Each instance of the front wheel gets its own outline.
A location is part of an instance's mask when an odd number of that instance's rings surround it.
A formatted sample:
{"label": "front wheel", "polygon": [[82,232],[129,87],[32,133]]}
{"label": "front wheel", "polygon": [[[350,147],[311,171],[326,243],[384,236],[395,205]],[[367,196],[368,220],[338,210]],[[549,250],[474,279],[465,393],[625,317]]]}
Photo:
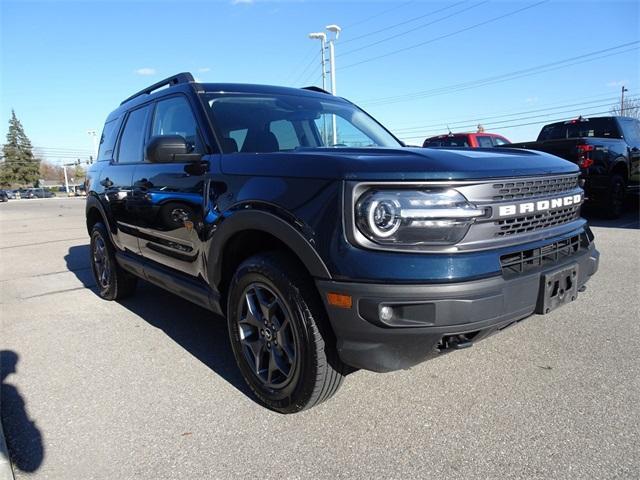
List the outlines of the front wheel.
{"label": "front wheel", "polygon": [[315,287],[309,276],[288,256],[278,251],[251,257],[240,265],[233,278],[229,290],[227,318],[230,338],[235,358],[245,380],[260,402],[269,408],[282,413],[294,413],[314,406],[331,397],[338,389],[344,377],[344,366],[338,358],[333,335]]}

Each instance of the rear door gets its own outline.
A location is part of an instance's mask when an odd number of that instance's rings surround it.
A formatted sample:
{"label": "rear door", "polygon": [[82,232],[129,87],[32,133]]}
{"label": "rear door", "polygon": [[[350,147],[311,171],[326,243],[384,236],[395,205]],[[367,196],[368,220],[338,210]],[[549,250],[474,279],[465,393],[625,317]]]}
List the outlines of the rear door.
{"label": "rear door", "polygon": [[136,165],[143,161],[143,149],[151,108],[149,104],[131,111],[127,115],[117,143],[114,158],[101,172],[99,183],[103,191],[106,207],[116,227],[113,237],[116,244],[120,249],[135,253],[139,253],[137,234],[135,230],[135,219],[131,208],[133,200],[133,175]]}
{"label": "rear door", "polygon": [[[133,196],[135,200],[135,225],[139,238],[140,252],[145,258],[169,267],[194,275],[199,271],[199,264],[195,261],[199,258],[201,242],[199,237],[203,224],[203,197],[205,188],[206,172],[190,163],[170,163],[156,164],[146,161],[136,166],[133,182]],[[152,116],[149,137],[168,135],[180,135],[191,145],[191,153],[205,153],[201,134],[191,106],[187,97],[180,94],[175,96],[166,97],[156,102]]]}

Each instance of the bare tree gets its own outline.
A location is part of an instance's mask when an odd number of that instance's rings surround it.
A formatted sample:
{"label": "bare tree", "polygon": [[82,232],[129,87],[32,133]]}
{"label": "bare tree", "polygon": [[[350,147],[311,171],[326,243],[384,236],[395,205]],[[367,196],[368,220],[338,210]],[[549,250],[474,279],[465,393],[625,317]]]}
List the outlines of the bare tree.
{"label": "bare tree", "polygon": [[610,110],[611,114],[615,116],[624,115],[622,116],[637,118],[635,119],[640,119],[640,99],[625,99],[623,106],[624,107],[622,110],[620,103],[613,105]]}

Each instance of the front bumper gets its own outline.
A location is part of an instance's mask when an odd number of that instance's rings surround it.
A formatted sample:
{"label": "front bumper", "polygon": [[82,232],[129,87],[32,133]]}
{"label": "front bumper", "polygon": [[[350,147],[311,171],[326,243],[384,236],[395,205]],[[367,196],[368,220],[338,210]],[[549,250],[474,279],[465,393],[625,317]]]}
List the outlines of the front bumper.
{"label": "front bumper", "polygon": [[[474,281],[444,284],[415,285],[355,283],[317,280],[316,283],[324,302],[337,339],[337,348],[342,361],[353,367],[382,372],[407,368],[444,353],[469,346],[533,314],[538,306],[541,276],[573,264],[578,265],[578,288],[582,288],[587,281],[598,269],[599,253],[592,243],[564,260],[535,270],[509,276],[504,274]],[[350,295],[353,299],[351,308],[341,308],[329,305],[326,295],[331,292]],[[379,319],[382,306],[393,306],[396,317],[388,321]]]}

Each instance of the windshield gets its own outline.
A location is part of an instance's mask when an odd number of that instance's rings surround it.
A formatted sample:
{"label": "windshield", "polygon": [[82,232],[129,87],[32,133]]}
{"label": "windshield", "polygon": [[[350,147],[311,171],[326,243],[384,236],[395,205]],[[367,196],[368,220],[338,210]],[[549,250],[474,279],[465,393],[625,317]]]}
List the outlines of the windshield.
{"label": "windshield", "polygon": [[560,139],[564,139],[586,137],[611,138],[621,138],[616,123],[613,118],[605,117],[585,119],[547,125],[542,128],[537,141]]}
{"label": "windshield", "polygon": [[284,152],[312,148],[335,147],[400,147],[401,145],[395,138],[367,114],[353,105],[346,102],[335,100],[330,97],[325,100],[303,95],[231,93],[223,94],[204,93],[205,97],[216,133],[221,140],[223,153],[245,152],[249,153]]}

